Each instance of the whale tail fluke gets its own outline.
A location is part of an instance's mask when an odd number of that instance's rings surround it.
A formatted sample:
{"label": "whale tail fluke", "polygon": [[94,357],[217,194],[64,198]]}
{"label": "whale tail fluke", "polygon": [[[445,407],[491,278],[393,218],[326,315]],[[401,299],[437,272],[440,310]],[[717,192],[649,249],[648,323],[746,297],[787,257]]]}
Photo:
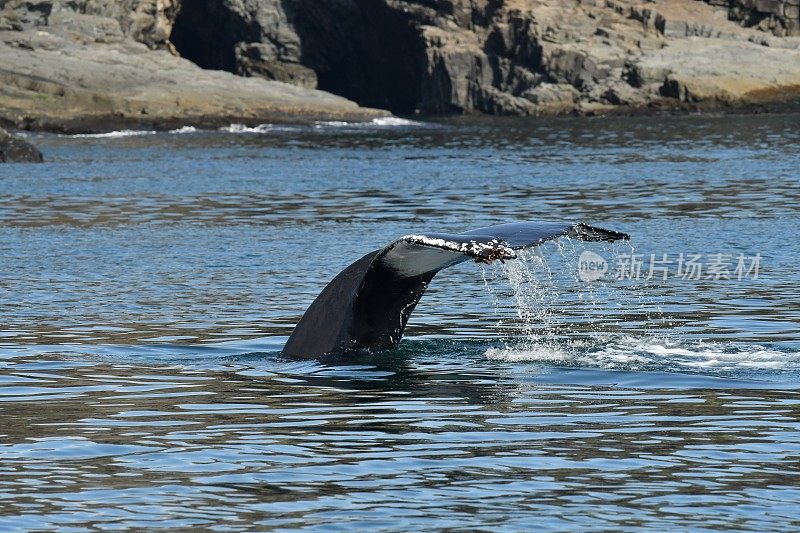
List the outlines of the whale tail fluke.
{"label": "whale tail fluke", "polygon": [[458,234],[432,233],[406,235],[375,251],[371,252],[346,268],[329,283],[306,311],[283,348],[284,356],[315,358],[330,354],[351,351],[375,351],[397,347],[411,313],[432,279],[440,270],[470,259],[484,263],[517,258],[516,251],[564,236],[589,241],[612,241],[630,238],[627,234],[578,223],[548,222],[541,221],[511,223],[481,228]]}

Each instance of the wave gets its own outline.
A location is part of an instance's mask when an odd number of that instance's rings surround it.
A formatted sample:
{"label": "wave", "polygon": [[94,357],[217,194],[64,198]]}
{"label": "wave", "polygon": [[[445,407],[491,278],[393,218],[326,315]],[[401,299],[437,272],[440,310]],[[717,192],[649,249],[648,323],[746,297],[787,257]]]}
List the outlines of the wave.
{"label": "wave", "polygon": [[102,133],[90,133],[69,135],[69,137],[80,138],[117,138],[138,136],[151,135],[155,135],[157,132],[153,130],[117,130],[119,131],[114,131]]}
{"label": "wave", "polygon": [[240,123],[233,123],[227,126],[220,127],[218,131],[230,133],[263,133],[293,131],[301,130],[301,126],[283,125],[277,125],[266,123],[251,127]]}
{"label": "wave", "polygon": [[780,350],[759,345],[735,343],[678,342],[670,339],[640,338],[623,336],[604,340],[563,343],[552,341],[541,342],[529,341],[518,346],[509,346],[502,348],[491,348],[485,351],[485,357],[491,360],[511,362],[537,362],[555,366],[586,367],[620,370],[654,370],[708,372],[765,371],[800,371],[800,351]]}
{"label": "wave", "polygon": [[234,123],[224,127],[219,128],[219,131],[222,131],[232,133],[263,133],[268,132],[272,130],[272,124],[262,124],[254,127],[250,127],[243,124]]}
{"label": "wave", "polygon": [[[142,136],[154,135],[160,132],[153,130],[116,130],[114,131],[99,133],[90,133],[67,135],[67,137],[80,138],[118,138]],[[184,126],[179,128],[167,131],[171,134],[180,134],[193,133],[199,131],[193,126]]]}
{"label": "wave", "polygon": [[380,117],[372,120],[371,123],[377,126],[421,126],[425,125],[424,123],[401,118],[397,117]]}
{"label": "wave", "polygon": [[[396,127],[411,127],[424,126],[424,123],[396,117],[381,117],[364,122],[330,121],[319,121],[312,124],[311,128],[316,129],[340,128],[361,129],[376,129]],[[253,126],[249,126],[239,123],[232,123],[227,126],[221,127],[217,130],[228,133],[247,134],[262,134],[266,133],[300,131],[309,127],[297,125],[278,125],[266,123]],[[82,138],[119,138],[154,135],[160,133],[155,130],[132,130],[127,129],[100,133],[88,133],[65,135],[65,137]],[[195,133],[199,131],[195,126],[184,126],[165,132],[171,134],[184,134]]]}
{"label": "wave", "polygon": [[400,127],[407,127],[424,126],[424,123],[396,117],[380,117],[364,122],[330,121],[319,121],[314,123],[314,128],[367,128]]}
{"label": "wave", "polygon": [[169,133],[174,134],[182,134],[193,133],[198,132],[196,128],[192,126],[185,126],[175,129],[169,131]]}
{"label": "wave", "polygon": [[[357,121],[316,121],[310,127],[317,130],[324,129],[336,129],[340,128],[353,129],[377,129],[395,127],[409,127],[424,126],[424,123],[396,117],[381,117],[366,121],[359,122]],[[248,133],[259,134],[286,131],[298,131],[307,128],[299,125],[278,125],[266,123],[255,126],[248,126],[244,124],[237,123],[233,123],[229,125],[219,128],[219,131],[230,133]]]}

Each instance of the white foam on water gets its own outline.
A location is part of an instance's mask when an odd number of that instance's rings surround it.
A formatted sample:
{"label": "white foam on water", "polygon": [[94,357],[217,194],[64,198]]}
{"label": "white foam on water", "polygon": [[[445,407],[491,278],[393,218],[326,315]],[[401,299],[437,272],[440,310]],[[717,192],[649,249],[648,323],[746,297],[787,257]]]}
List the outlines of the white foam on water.
{"label": "white foam on water", "polygon": [[378,126],[419,126],[423,125],[423,123],[397,117],[380,117],[372,120],[371,123]]}
{"label": "white foam on water", "polygon": [[420,126],[424,125],[423,123],[397,117],[381,117],[375,118],[370,121],[358,122],[336,121],[319,121],[314,123],[314,129],[335,128],[352,128],[356,129],[371,128],[402,127]]}
{"label": "white foam on water", "polygon": [[302,127],[297,125],[278,125],[266,123],[251,127],[240,123],[233,123],[227,126],[221,127],[217,130],[220,131],[229,133],[248,134],[261,134],[279,132],[284,132],[297,131],[302,129]]}
{"label": "white foam on water", "polygon": [[153,130],[117,130],[119,131],[114,131],[102,133],[80,134],[68,135],[68,137],[81,138],[118,138],[151,135],[155,135],[157,132]]}
{"label": "white foam on water", "polygon": [[[397,117],[381,117],[363,122],[327,121],[316,122],[311,126],[315,129],[341,128],[362,129],[419,126],[425,125],[423,123]],[[232,123],[227,126],[220,127],[219,131],[230,133],[245,134],[259,134],[302,130],[309,126],[291,125],[278,125],[266,123],[253,126],[249,126],[239,123]],[[156,130],[119,130],[109,132],[66,135],[66,137],[83,138],[118,138],[151,135],[158,134]],[[173,134],[185,134],[198,132],[197,128],[193,126],[184,126],[167,132]]]}
{"label": "white foam on water", "polygon": [[319,121],[314,123],[314,128],[323,128],[327,127],[331,128],[352,126],[358,124],[354,123],[342,121]]}
{"label": "white foam on water", "polygon": [[585,343],[557,345],[533,342],[501,348],[489,348],[484,355],[491,360],[513,362],[535,362],[557,366],[586,367],[620,370],[713,371],[761,370],[786,371],[800,370],[800,351],[783,351],[759,345],[731,343],[678,342],[674,340],[623,335],[606,342],[598,341],[595,345]]}
{"label": "white foam on water", "polygon": [[261,124],[254,127],[250,127],[243,124],[233,123],[228,126],[222,127],[218,130],[231,133],[265,133],[273,130],[273,124]]}
{"label": "white foam on water", "polygon": [[490,348],[486,350],[485,355],[487,359],[494,360],[512,362],[546,362],[556,364],[564,364],[570,361],[571,355],[566,351],[555,345],[548,343],[543,343],[538,345],[532,344],[524,348]]}
{"label": "white foam on water", "polygon": [[169,131],[169,133],[174,134],[182,134],[193,133],[198,132],[196,128],[192,126],[183,126],[183,127],[175,129]]}

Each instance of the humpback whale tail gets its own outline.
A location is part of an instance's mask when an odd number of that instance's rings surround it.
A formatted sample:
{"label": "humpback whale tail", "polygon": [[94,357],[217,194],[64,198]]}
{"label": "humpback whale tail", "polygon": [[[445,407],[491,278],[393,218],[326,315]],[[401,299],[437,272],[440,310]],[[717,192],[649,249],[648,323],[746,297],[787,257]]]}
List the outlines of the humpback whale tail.
{"label": "humpback whale tail", "polygon": [[546,222],[538,221],[503,224],[473,230],[458,234],[434,233],[407,235],[392,242],[381,249],[368,253],[338,274],[323,290],[310,306],[294,329],[283,350],[285,356],[315,358],[330,354],[351,351],[377,351],[397,347],[410,315],[436,273],[443,269],[470,259],[483,263],[516,258],[516,250],[527,248],[563,236],[589,241],[612,241],[630,238],[627,234],[594,227],[580,223]]}

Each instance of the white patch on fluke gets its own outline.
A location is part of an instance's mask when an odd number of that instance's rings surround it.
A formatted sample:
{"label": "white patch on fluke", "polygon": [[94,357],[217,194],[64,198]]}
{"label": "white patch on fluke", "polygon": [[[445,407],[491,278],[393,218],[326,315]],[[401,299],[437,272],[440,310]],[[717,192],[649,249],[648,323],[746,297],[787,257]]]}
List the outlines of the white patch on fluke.
{"label": "white patch on fluke", "polygon": [[499,240],[495,239],[487,243],[472,241],[465,243],[461,243],[439,238],[434,238],[422,235],[407,235],[399,239],[407,242],[456,252],[468,255],[471,257],[479,257],[493,255],[498,258],[507,259],[512,259],[516,258],[516,252]]}
{"label": "white patch on fluke", "polygon": [[511,259],[517,256],[515,252],[500,241],[494,240],[488,243],[482,243],[473,241],[464,243],[422,235],[408,235],[396,240],[382,259],[385,264],[400,274],[406,276],[414,276],[448,267],[471,258],[476,258],[488,261],[498,259]]}

